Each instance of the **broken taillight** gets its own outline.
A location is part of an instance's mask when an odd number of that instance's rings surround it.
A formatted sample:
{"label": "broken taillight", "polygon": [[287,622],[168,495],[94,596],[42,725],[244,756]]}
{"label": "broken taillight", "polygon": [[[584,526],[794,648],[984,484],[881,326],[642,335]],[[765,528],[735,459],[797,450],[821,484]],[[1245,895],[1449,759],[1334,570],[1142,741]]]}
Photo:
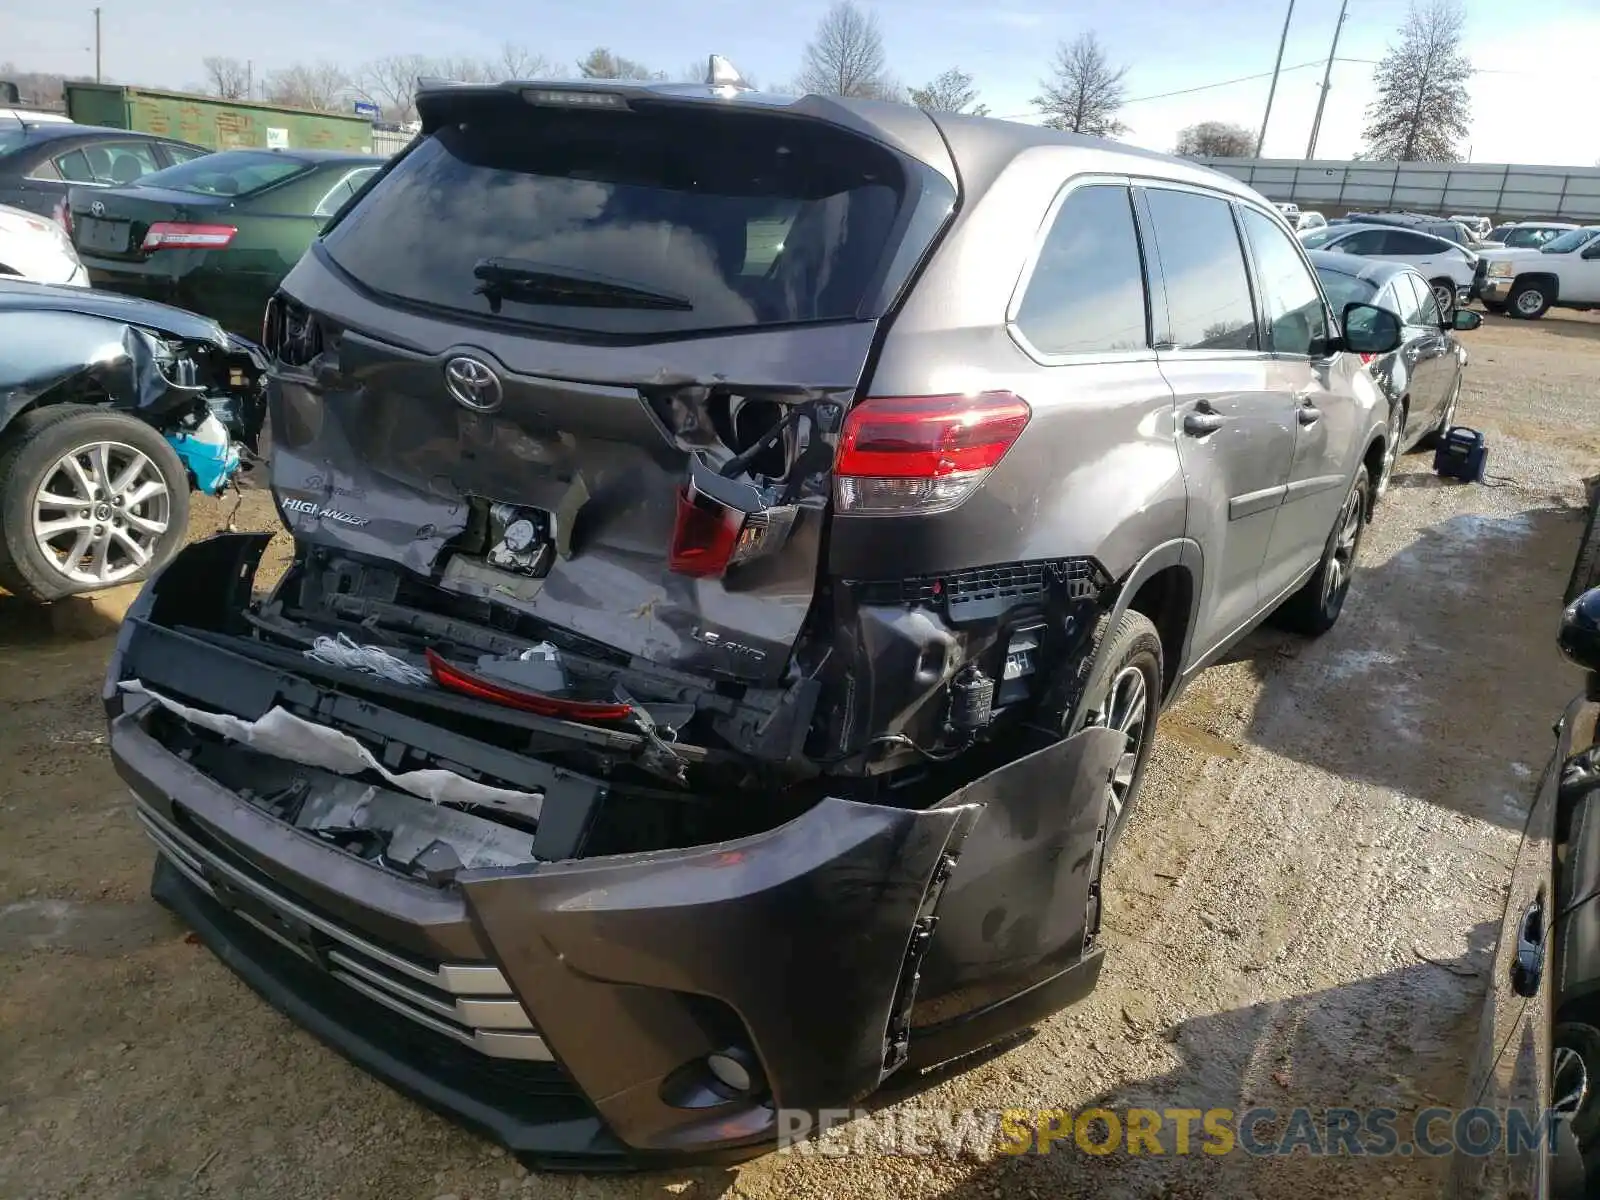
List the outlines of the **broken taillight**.
{"label": "broken taillight", "polygon": [[721,576],[728,568],[778,551],[785,543],[798,515],[795,504],[769,503],[769,496],[751,482],[722,476],[697,454],[691,461],[689,480],[677,495],[675,524],[667,560],[671,572],[699,579]]}
{"label": "broken taillight", "polygon": [[835,471],[835,500],[840,512],[916,513],[939,512],[956,506],[972,492],[1007,453],[1031,419],[1028,403],[1010,392],[997,391],[971,395],[867,398],[856,405],[845,419]]}
{"label": "broken taillight", "polygon": [[234,226],[215,224],[199,224],[176,222],[157,222],[150,225],[142,241],[141,249],[146,252],[164,249],[193,248],[220,249],[229,245],[238,231]]}
{"label": "broken taillight", "polygon": [[626,703],[573,700],[519,689],[468,671],[446,660],[429,647],[424,655],[435,681],[444,689],[538,715],[576,721],[606,721],[626,719],[632,715],[632,706]]}

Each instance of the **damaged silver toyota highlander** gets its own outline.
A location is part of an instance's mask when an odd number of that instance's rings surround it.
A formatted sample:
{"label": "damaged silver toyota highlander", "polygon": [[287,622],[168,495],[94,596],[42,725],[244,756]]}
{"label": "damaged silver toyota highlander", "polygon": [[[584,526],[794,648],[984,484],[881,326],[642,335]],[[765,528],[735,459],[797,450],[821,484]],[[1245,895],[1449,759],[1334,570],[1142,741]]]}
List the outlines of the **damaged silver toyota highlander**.
{"label": "damaged silver toyota highlander", "polygon": [[1160,706],[1267,613],[1313,635],[1334,624],[1350,585],[1387,414],[1356,353],[1392,350],[1399,320],[1362,304],[1335,318],[1284,221],[1253,191],[1192,164],[1037,128],[869,102],[761,95],[716,59],[707,85],[564,82],[422,88],[420,136],[329,229],[286,280],[265,317],[276,505],[296,544],[292,568],[267,595],[254,594],[264,534],[195,543],[149,584],[126,622],[105,686],[112,756],[159,851],[152,890],[267,1000],[378,1076],[545,1166],[590,1168],[754,1154],[774,1140],[778,1109],[836,1108],[1033,1024],[1089,991],[1102,965],[1102,867],[1139,788]]}

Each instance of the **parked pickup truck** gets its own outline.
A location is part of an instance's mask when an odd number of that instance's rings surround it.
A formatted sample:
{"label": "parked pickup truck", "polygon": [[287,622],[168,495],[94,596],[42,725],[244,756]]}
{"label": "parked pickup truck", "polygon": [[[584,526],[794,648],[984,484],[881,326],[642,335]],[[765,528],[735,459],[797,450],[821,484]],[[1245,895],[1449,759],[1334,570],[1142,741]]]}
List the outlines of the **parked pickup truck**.
{"label": "parked pickup truck", "polygon": [[1486,308],[1493,312],[1504,312],[1522,319],[1540,319],[1553,305],[1584,310],[1600,306],[1600,225],[1571,230],[1551,240],[1538,249],[1506,249],[1483,252],[1475,285]]}

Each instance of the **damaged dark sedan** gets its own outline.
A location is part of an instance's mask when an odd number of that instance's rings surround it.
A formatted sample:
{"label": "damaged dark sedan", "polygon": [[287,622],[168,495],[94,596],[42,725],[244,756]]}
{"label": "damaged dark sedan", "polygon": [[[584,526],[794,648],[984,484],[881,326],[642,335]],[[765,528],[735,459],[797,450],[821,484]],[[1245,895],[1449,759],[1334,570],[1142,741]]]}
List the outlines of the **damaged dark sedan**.
{"label": "damaged dark sedan", "polygon": [[[708,85],[576,83],[427,87],[417,97],[423,131],[301,259],[266,312],[273,496],[297,549],[288,574],[260,596],[253,581],[267,535],[224,536],[190,546],[147,586],[125,623],[104,689],[113,759],[159,852],[152,891],[267,1000],[369,1070],[546,1167],[595,1168],[751,1155],[774,1142],[780,1110],[837,1108],[1029,1026],[1088,992],[1102,967],[1101,870],[1138,792],[1161,704],[1269,612],[1312,635],[1333,626],[1349,588],[1385,419],[1356,352],[1394,349],[1378,309],[1345,337],[1283,219],[1244,186],[1188,163],[1035,128],[867,102],[760,96],[715,61]],[[1259,264],[1296,311],[1256,313],[1246,273]],[[1276,414],[1236,432],[1247,394]]]}
{"label": "damaged dark sedan", "polygon": [[213,321],[169,306],[77,288],[0,280],[0,588],[40,602],[146,578],[170,559],[186,536],[190,489],[216,495],[235,480],[247,457],[259,454],[265,412],[264,359],[257,347],[225,332]]}

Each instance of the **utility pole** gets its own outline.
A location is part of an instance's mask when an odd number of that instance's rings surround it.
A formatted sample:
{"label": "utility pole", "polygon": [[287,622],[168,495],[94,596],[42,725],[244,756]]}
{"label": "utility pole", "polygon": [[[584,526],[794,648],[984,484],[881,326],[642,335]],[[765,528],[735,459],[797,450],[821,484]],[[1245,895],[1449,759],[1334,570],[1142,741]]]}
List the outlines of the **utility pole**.
{"label": "utility pole", "polygon": [[1318,139],[1325,106],[1330,85],[1331,72],[1342,27],[1346,19],[1348,0],[1343,0],[1333,36],[1315,116],[1305,157],[1309,160],[1314,158],[1316,145]]}
{"label": "utility pole", "polygon": [[253,60],[247,60],[246,66],[247,74],[245,100],[253,100]]}
{"label": "utility pole", "polygon": [[1280,41],[1265,112],[1255,151],[1257,159],[1261,156],[1276,90],[1294,6],[1295,0],[1289,0],[1288,8]]}
{"label": "utility pole", "polygon": [[93,10],[95,31],[95,79],[98,84],[102,79],[101,64],[101,8],[96,6]]}

